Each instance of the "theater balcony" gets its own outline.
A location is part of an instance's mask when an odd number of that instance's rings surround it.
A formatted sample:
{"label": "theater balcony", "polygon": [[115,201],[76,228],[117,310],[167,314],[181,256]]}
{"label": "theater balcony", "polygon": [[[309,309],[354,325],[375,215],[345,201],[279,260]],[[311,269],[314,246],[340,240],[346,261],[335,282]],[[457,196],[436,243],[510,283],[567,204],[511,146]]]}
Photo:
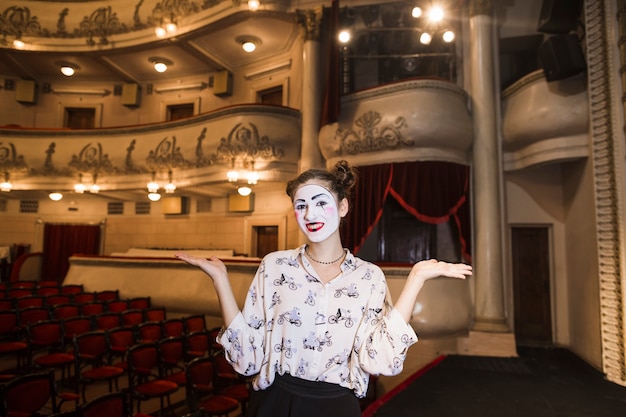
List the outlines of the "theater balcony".
{"label": "theater balcony", "polygon": [[231,106],[197,116],[176,121],[126,127],[81,130],[2,128],[0,132],[7,161],[13,161],[15,166],[11,174],[12,189],[11,196],[20,196],[20,191],[73,190],[78,180],[88,184],[97,184],[101,197],[137,200],[139,196],[145,199],[147,183],[152,180],[173,182],[178,189],[184,189],[188,195],[208,193],[215,197],[233,191],[227,180],[227,172],[234,168],[252,170],[258,175],[258,181],[271,182],[284,182],[296,173],[300,150],[300,112],[291,108],[269,105],[252,104]]}
{"label": "theater balcony", "polygon": [[365,165],[420,160],[443,161],[465,164],[470,164],[470,152],[473,140],[473,126],[469,108],[469,100],[466,92],[453,83],[437,79],[412,79],[365,90],[343,96],[341,104],[341,112],[336,123],[328,124],[321,129],[319,140],[320,148],[328,165],[333,165],[337,160],[346,159],[357,165]]}
{"label": "theater balcony", "polygon": [[535,165],[586,158],[589,154],[589,103],[585,76],[581,75],[552,82],[547,82],[541,69],[525,76],[502,92],[502,130],[505,171],[514,171]]}

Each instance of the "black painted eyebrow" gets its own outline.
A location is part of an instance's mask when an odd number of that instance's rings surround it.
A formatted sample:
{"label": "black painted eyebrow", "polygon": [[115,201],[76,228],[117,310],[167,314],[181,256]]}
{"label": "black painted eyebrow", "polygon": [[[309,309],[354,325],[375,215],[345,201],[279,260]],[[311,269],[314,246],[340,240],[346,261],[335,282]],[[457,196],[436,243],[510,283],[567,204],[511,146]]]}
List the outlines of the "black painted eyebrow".
{"label": "black painted eyebrow", "polygon": [[[312,199],[310,200],[314,200],[319,197],[328,197],[328,195],[324,193],[321,193],[317,194],[310,198]],[[304,202],[304,199],[300,198],[299,198],[294,201],[296,203],[300,201]]]}

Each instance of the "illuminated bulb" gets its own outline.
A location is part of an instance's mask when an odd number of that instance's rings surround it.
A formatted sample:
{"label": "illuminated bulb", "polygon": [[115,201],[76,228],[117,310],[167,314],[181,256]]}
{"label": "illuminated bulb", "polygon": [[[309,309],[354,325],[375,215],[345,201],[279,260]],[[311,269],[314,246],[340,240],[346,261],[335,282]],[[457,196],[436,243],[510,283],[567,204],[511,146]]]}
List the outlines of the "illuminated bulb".
{"label": "illuminated bulb", "polygon": [[154,68],[157,72],[162,73],[163,73],[168,70],[166,69],[168,68],[166,64],[162,62],[155,62],[154,64]]}
{"label": "illuminated bulb", "polygon": [[439,22],[443,19],[444,15],[444,11],[441,7],[435,6],[429,11],[428,16],[428,17],[431,22]]}
{"label": "illuminated bulb", "polygon": [[164,186],[166,193],[174,193],[176,189],[176,185],[170,182]]}
{"label": "illuminated bulb", "polygon": [[5,192],[10,192],[12,189],[12,184],[7,180],[3,181],[5,182],[0,183],[0,191]]}
{"label": "illuminated bulb", "polygon": [[176,32],[177,30],[177,26],[175,23],[171,22],[170,22],[166,24],[165,28],[167,33],[172,34]]}
{"label": "illuminated bulb", "polygon": [[254,42],[250,41],[246,41],[242,43],[242,47],[244,51],[250,53],[255,51],[256,49],[256,45]]}
{"label": "illuminated bulb", "polygon": [[447,31],[445,31],[442,37],[444,41],[448,43],[452,42],[455,38],[455,33],[449,30]]}
{"label": "illuminated bulb", "polygon": [[157,27],[156,29],[155,27],[155,33],[158,38],[164,38],[167,34],[167,32],[165,28],[161,27]]}
{"label": "illuminated bulb", "polygon": [[417,6],[412,9],[412,17],[417,18],[421,17],[422,15],[422,9],[419,7]]}
{"label": "illuminated bulb", "polygon": [[230,171],[228,171],[227,176],[228,181],[230,182],[234,182],[238,181],[239,175],[238,171],[232,170]]}
{"label": "illuminated bulb", "polygon": [[13,42],[13,47],[17,49],[21,50],[25,48],[25,43],[22,41],[18,39],[15,39]]}
{"label": "illuminated bulb", "polygon": [[431,42],[432,38],[430,34],[426,32],[425,32],[420,35],[420,43],[424,44],[425,45],[429,45]]}
{"label": "illuminated bulb", "polygon": [[242,196],[247,196],[251,194],[252,190],[251,188],[246,186],[241,186],[243,187],[238,187],[237,192]]}
{"label": "illuminated bulb", "polygon": [[63,75],[69,77],[74,75],[75,73],[75,71],[73,67],[69,66],[62,66],[60,70]]}
{"label": "illuminated bulb", "polygon": [[257,184],[259,177],[258,173],[254,172],[251,172],[247,174],[247,180],[248,184],[254,185]]}
{"label": "illuminated bulb", "polygon": [[351,37],[350,32],[346,30],[341,30],[338,36],[338,40],[342,43],[344,43],[344,44],[349,42]]}
{"label": "illuminated bulb", "polygon": [[259,9],[260,5],[260,1],[258,0],[249,0],[247,4],[250,11],[256,11]]}
{"label": "illuminated bulb", "polygon": [[86,186],[82,183],[76,183],[74,186],[74,191],[81,194],[85,192],[86,190]]}
{"label": "illuminated bulb", "polygon": [[53,192],[49,194],[49,198],[54,201],[60,201],[63,197],[63,195],[59,192]]}
{"label": "illuminated bulb", "polygon": [[150,200],[154,202],[158,201],[161,199],[161,195],[160,194],[155,192],[152,192],[148,194],[149,201]]}
{"label": "illuminated bulb", "polygon": [[157,192],[159,189],[159,184],[155,181],[153,180],[147,184],[147,188],[149,193],[157,193]]}
{"label": "illuminated bulb", "polygon": [[94,194],[95,194],[99,193],[100,189],[100,187],[96,184],[92,184],[90,188],[90,192]]}

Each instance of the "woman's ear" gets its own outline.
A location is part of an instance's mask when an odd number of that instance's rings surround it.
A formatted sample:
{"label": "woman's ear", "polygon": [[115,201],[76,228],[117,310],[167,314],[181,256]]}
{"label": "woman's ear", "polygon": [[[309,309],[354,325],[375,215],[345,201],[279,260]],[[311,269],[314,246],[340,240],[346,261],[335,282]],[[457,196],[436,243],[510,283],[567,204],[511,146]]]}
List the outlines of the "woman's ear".
{"label": "woman's ear", "polygon": [[344,198],[340,201],[339,206],[339,213],[341,218],[345,217],[348,213],[349,209],[349,203],[347,199],[348,198]]}

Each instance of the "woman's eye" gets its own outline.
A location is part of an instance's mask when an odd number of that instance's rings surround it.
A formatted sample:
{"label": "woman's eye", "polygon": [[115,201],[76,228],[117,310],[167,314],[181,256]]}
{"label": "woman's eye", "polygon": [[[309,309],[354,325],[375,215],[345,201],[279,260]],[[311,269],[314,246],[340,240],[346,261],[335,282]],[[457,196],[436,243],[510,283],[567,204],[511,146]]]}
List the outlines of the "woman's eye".
{"label": "woman's eye", "polygon": [[305,205],[296,205],[295,208],[297,211],[301,211],[305,209]]}

